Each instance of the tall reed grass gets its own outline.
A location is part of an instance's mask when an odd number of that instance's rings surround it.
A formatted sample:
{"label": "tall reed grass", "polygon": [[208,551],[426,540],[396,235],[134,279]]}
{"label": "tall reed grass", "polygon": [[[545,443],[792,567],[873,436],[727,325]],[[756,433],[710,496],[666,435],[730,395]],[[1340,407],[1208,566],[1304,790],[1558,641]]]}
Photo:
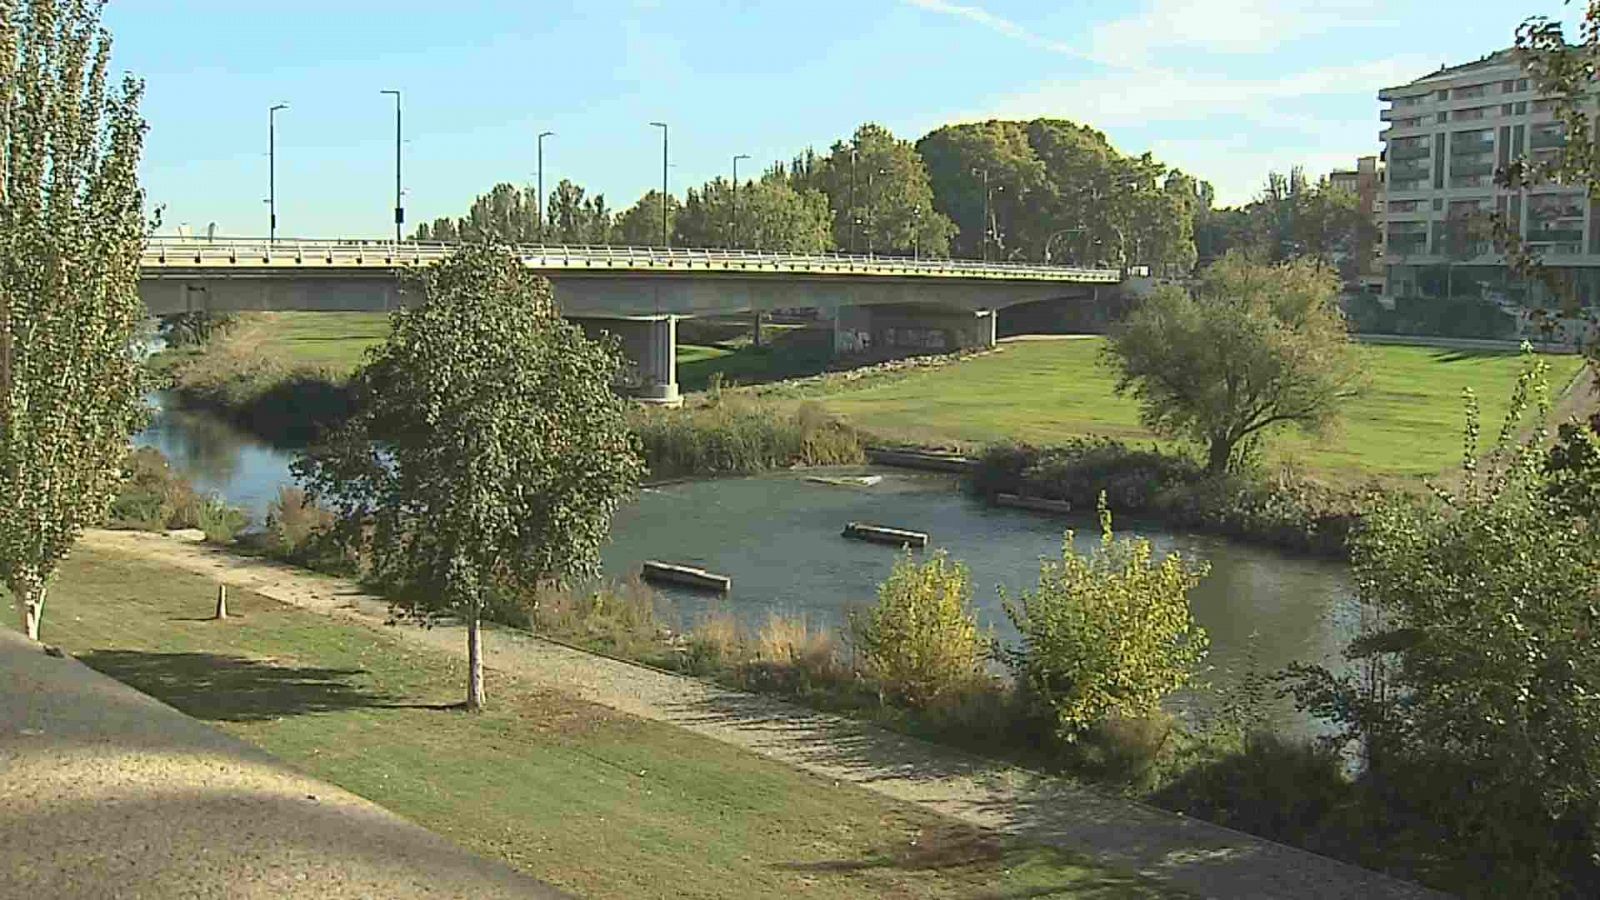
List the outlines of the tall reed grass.
{"label": "tall reed grass", "polygon": [[632,429],[639,438],[653,478],[745,474],[798,465],[808,466],[864,463],[864,445],[856,431],[825,412],[819,405],[808,401],[791,410],[745,396],[713,391],[703,403],[677,410],[641,408],[632,415]]}

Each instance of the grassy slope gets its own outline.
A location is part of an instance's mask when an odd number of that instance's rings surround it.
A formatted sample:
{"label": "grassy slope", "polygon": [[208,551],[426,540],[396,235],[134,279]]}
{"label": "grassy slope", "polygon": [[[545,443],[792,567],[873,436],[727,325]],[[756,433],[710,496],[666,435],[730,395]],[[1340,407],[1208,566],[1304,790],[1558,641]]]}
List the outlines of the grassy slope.
{"label": "grassy slope", "polygon": [[[1112,373],[1100,363],[1103,340],[1014,341],[1001,352],[943,368],[877,380],[822,397],[825,405],[882,438],[927,444],[976,444],[1012,437],[1038,443],[1058,442],[1075,436],[1104,435],[1139,441],[1153,439],[1139,424],[1135,402],[1114,395]],[[1462,388],[1473,387],[1482,406],[1486,433],[1497,428],[1521,364],[1518,354],[1394,346],[1360,347],[1369,381],[1359,397],[1349,403],[1342,426],[1322,440],[1292,434],[1275,443],[1274,459],[1291,459],[1316,474],[1338,478],[1435,474],[1458,460],[1463,419]],[[1564,387],[1582,364],[1575,356],[1550,356],[1552,391]]]}
{"label": "grassy slope", "polygon": [[382,342],[389,333],[388,315],[380,313],[314,312],[310,313],[263,313],[248,317],[239,327],[250,329],[249,337],[267,354],[296,365],[308,365],[346,371],[353,370],[360,364],[367,349]]}
{"label": "grassy slope", "polygon": [[725,897],[782,896],[988,896],[1117,897],[1162,895],[1148,884],[1105,872],[1052,850],[1002,843],[958,824],[813,777],[714,741],[532,689],[491,671],[491,711],[478,717],[439,707],[457,701],[465,676],[457,660],[414,649],[389,634],[340,623],[242,591],[232,594],[228,622],[207,622],[214,586],[202,578],[149,563],[79,549],[53,590],[45,636],[101,670],[274,753],[303,770],[361,794],[486,856],[498,857],[532,874],[593,897]]}

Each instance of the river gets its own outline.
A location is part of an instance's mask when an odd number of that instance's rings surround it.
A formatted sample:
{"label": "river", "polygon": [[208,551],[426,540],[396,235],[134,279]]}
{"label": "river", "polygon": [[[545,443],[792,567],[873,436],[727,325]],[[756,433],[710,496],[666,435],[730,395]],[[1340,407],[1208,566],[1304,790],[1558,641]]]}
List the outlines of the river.
{"label": "river", "polygon": [[[841,538],[840,531],[846,521],[857,520],[928,531],[934,545],[969,566],[978,616],[1004,642],[1016,638],[999,599],[1035,585],[1041,556],[1059,555],[1065,528],[1077,528],[1075,546],[1086,550],[1099,538],[1094,523],[988,506],[961,493],[953,476],[864,467],[827,470],[828,475],[875,474],[884,478],[872,486],[836,486],[806,481],[814,472],[781,472],[754,477],[693,481],[645,489],[618,514],[603,559],[607,576],[628,577],[648,558],[696,564],[731,577],[733,588],[725,600],[667,588],[668,615],[683,627],[714,606],[726,608],[749,625],[760,625],[770,611],[802,616],[818,626],[839,626],[850,606],[868,603],[894,563],[894,549]],[[1132,522],[1117,525],[1150,538],[1157,548],[1208,561],[1211,571],[1190,596],[1196,619],[1210,634],[1209,679],[1222,684],[1251,664],[1268,673],[1296,660],[1337,665],[1339,649],[1353,631],[1355,613],[1348,570],[1339,564],[1296,558],[1215,537],[1173,533]],[[164,407],[158,403],[152,422],[135,443],[159,448],[203,490],[215,492],[260,519],[281,485],[288,483],[291,451],[276,449],[205,414]]]}

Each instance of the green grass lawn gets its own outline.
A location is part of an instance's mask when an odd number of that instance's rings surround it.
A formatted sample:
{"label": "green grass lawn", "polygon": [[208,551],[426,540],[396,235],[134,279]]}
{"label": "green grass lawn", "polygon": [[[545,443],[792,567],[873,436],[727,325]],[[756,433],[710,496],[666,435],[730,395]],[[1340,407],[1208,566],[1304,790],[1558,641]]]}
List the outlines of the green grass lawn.
{"label": "green grass lawn", "polygon": [[[1137,442],[1155,439],[1139,424],[1136,403],[1115,395],[1113,374],[1100,363],[1103,339],[1011,342],[1002,351],[942,368],[882,378],[819,396],[825,406],[880,438],[923,444],[970,446],[1011,438],[1045,444],[1082,436],[1103,435]],[[1359,397],[1349,402],[1341,425],[1321,440],[1289,433],[1273,444],[1272,459],[1292,460],[1314,474],[1339,479],[1378,476],[1416,476],[1441,472],[1459,460],[1463,419],[1462,389],[1473,388],[1482,407],[1486,434],[1497,430],[1522,362],[1515,352],[1465,351],[1399,346],[1359,346],[1368,380]],[[1552,392],[1567,386],[1582,363],[1576,356],[1549,356]]]}
{"label": "green grass lawn", "polygon": [[243,337],[253,341],[265,352],[292,364],[324,367],[351,372],[362,362],[366,350],[381,343],[389,334],[389,319],[386,313],[334,312],[279,312],[249,315],[238,327],[249,330]]}
{"label": "green grass lawn", "polygon": [[338,622],[240,590],[230,595],[230,620],[208,621],[215,586],[204,578],[144,561],[79,548],[52,590],[44,635],[92,666],[265,749],[305,772],[340,785],[481,853],[586,896],[601,897],[1022,897],[1138,897],[1171,895],[1147,882],[1105,871],[1054,850],[1008,842],[942,818],[822,779],[673,727],[630,718],[490,672],[490,711],[475,717],[448,707],[461,695],[465,667],[453,658],[415,648],[382,631]]}

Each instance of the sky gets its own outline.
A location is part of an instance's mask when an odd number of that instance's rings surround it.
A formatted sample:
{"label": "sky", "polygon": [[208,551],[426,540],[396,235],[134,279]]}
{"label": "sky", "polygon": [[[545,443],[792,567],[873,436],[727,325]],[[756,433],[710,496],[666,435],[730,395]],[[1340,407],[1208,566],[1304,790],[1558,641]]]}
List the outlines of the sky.
{"label": "sky", "polygon": [[1520,21],[1541,13],[1574,25],[1580,10],[1554,0],[1071,0],[456,0],[277,0],[265,4],[224,0],[112,0],[104,19],[115,37],[114,68],[145,79],[147,135],[142,173],[149,202],[162,208],[164,235],[185,223],[199,233],[214,222],[220,235],[264,235],[267,229],[268,108],[278,103],[277,190],[280,237],[380,237],[393,232],[394,100],[380,90],[402,91],[407,229],[440,215],[462,215],[474,196],[502,180],[531,186],[536,176],[535,135],[545,130],[545,188],[569,177],[621,210],[661,181],[661,122],[669,124],[672,192],[729,172],[733,155],[748,154],[741,177],[811,146],[820,151],[872,120],[911,140],[946,122],[1057,116],[1098,127],[1125,154],[1146,152],[1214,184],[1221,205],[1248,201],[1271,170],[1301,165],[1314,177],[1380,150],[1377,91],[1509,45]]}

